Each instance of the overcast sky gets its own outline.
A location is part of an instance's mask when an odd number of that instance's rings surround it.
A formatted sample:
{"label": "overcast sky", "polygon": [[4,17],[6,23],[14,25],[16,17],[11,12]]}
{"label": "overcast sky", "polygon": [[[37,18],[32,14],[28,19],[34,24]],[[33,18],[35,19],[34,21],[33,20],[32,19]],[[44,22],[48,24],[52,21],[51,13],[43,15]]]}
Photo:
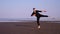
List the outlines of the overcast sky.
{"label": "overcast sky", "polygon": [[59,18],[60,16],[60,0],[0,0],[0,18],[33,18],[30,16],[33,11],[32,12],[32,8],[34,8],[34,7],[39,10],[46,10],[48,12],[43,13],[45,12],[41,13],[44,14],[55,17],[55,18]]}

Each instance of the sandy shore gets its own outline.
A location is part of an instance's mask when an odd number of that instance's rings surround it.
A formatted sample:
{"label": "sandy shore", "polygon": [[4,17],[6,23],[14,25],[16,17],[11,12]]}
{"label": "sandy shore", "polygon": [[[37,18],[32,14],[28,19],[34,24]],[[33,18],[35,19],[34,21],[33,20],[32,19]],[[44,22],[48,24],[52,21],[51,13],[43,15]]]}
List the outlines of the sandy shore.
{"label": "sandy shore", "polygon": [[39,23],[41,23],[41,27],[40,31],[37,27],[37,26],[36,22],[0,22],[0,34],[60,34],[60,23],[55,22],[51,21],[53,22],[42,21]]}

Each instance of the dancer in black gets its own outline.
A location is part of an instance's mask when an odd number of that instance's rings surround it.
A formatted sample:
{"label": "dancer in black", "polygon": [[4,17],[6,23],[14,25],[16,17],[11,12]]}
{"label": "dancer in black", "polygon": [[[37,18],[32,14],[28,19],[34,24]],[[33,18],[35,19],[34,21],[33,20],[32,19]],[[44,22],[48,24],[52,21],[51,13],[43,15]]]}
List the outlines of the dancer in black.
{"label": "dancer in black", "polygon": [[[32,12],[31,16],[36,16],[37,17],[37,21],[38,27],[40,30],[40,25],[39,21],[40,17],[48,17],[48,15],[43,15],[38,12],[43,12],[38,10],[37,11],[34,7],[33,9],[33,14]],[[45,10],[45,12],[46,12],[46,11]]]}

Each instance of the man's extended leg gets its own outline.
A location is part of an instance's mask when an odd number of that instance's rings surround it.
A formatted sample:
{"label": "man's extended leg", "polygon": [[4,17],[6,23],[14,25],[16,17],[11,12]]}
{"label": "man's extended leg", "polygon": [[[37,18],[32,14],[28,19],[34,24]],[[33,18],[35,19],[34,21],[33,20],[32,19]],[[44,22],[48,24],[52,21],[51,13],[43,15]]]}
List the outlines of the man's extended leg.
{"label": "man's extended leg", "polygon": [[41,15],[41,17],[48,17],[48,15]]}

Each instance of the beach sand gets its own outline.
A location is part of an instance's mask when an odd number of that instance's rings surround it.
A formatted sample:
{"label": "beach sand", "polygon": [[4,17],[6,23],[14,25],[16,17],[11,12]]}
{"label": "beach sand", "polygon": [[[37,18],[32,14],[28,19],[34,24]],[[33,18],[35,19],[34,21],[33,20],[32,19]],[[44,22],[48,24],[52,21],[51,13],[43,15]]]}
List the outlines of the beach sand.
{"label": "beach sand", "polygon": [[40,31],[37,27],[37,23],[34,21],[30,22],[0,22],[0,34],[60,34],[60,23],[58,23],[55,21],[42,21],[40,22],[41,26]]}

